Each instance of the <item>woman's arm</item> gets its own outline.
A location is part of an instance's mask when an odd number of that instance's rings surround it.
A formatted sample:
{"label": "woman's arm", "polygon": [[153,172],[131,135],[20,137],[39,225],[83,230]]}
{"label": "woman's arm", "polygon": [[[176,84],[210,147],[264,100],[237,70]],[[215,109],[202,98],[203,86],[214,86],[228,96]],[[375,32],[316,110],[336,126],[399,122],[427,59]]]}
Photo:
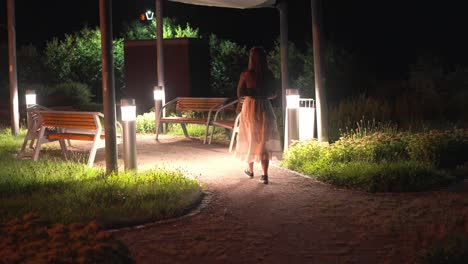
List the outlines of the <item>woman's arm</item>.
{"label": "woman's arm", "polygon": [[271,72],[270,71],[268,82],[268,86],[267,86],[269,90],[268,93],[268,97],[270,100],[275,99],[278,95],[278,90],[279,86],[278,83]]}
{"label": "woman's arm", "polygon": [[244,71],[240,76],[237,88],[237,97],[240,98],[244,96],[244,94],[243,93],[246,87],[246,83]]}

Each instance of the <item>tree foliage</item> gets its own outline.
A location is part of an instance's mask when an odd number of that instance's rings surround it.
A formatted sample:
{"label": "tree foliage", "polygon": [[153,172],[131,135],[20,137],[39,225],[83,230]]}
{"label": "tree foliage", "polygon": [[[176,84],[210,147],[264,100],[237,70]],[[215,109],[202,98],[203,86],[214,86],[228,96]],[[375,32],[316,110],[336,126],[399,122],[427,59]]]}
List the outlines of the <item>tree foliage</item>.
{"label": "tree foliage", "polygon": [[[313,97],[314,91],[313,62],[312,52],[308,50],[304,53],[296,47],[294,43],[290,42],[288,44],[288,62],[289,82],[292,88],[298,89],[302,97],[307,98]],[[280,43],[276,41],[272,51],[269,54],[268,58],[270,67],[277,79],[281,79],[281,50]]]}
{"label": "tree foliage", "polygon": [[210,73],[211,87],[213,93],[219,96],[236,97],[236,91],[240,73],[247,68],[248,58],[248,54],[245,46],[241,46],[231,41],[218,38],[216,35],[212,34],[209,39],[209,43],[211,63],[211,69]]}
{"label": "tree foliage", "polygon": [[[47,42],[45,50],[45,64],[53,77],[55,82],[66,82],[71,81],[85,84],[92,88],[97,97],[101,98],[102,76],[101,49],[101,34],[99,28],[91,29],[86,27],[80,31],[65,35],[64,41],[57,38]],[[123,39],[115,39],[113,42],[113,51],[116,86],[117,90],[122,89],[124,85],[123,76]]]}
{"label": "tree foliage", "polygon": [[[156,19],[154,19],[149,22],[141,21],[134,21],[128,24],[124,25],[124,29],[123,38],[133,40],[150,39],[156,39]],[[199,29],[197,28],[191,27],[188,22],[184,27],[177,23],[175,19],[165,17],[167,18],[163,18],[163,39],[172,38],[199,38]]]}

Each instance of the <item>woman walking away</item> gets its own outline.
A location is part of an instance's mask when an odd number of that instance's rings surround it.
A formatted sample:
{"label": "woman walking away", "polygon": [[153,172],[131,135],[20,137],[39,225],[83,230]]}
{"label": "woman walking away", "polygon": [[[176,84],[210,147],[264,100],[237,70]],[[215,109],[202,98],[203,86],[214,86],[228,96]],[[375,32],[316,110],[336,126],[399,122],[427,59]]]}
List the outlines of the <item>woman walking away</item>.
{"label": "woman walking away", "polygon": [[276,120],[272,106],[269,100],[276,97],[275,90],[275,83],[273,75],[267,64],[266,53],[262,47],[255,47],[250,50],[248,69],[241,73],[237,89],[237,93],[239,100],[244,99],[240,119],[240,123],[238,137],[238,141],[236,147],[235,156],[246,162],[248,166],[243,172],[252,179],[254,175],[254,162],[261,163],[263,174],[260,179],[261,183],[268,184],[268,171],[269,161],[273,158],[281,159],[282,152]]}

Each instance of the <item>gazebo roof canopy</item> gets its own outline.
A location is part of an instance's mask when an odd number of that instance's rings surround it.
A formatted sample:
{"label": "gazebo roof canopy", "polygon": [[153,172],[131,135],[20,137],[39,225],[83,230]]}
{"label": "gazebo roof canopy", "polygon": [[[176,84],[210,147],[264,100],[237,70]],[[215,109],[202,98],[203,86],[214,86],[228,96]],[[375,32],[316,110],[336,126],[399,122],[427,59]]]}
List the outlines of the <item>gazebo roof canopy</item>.
{"label": "gazebo roof canopy", "polygon": [[273,7],[277,0],[170,0],[170,1],[183,3],[196,5],[211,6],[217,7],[236,8],[242,9],[251,8]]}

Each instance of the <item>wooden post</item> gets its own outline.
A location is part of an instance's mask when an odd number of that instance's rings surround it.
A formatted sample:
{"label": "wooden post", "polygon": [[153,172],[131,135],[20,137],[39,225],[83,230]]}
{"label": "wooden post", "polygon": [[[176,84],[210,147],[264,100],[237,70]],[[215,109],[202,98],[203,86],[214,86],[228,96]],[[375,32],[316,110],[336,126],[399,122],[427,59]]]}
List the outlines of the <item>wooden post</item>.
{"label": "wooden post", "polygon": [[[163,35],[163,5],[162,0],[156,0],[156,26],[157,26],[156,30],[157,58],[157,74],[158,86],[162,87],[164,95],[162,99],[162,105],[165,105],[166,101],[166,92],[165,79],[164,62],[164,58]],[[165,116],[165,108],[163,111],[163,116]]]}
{"label": "wooden post", "polygon": [[288,60],[288,22],[287,1],[279,1],[277,8],[279,10],[280,18],[280,41],[281,63],[281,79],[282,91],[281,95],[282,101],[282,110],[283,124],[285,124],[286,102],[286,91],[289,87],[289,83]]}
{"label": "wooden post", "polygon": [[8,20],[7,24],[8,30],[8,39],[9,61],[9,77],[10,103],[11,125],[11,131],[14,136],[17,136],[19,133],[19,102],[18,97],[17,74],[16,47],[15,10],[15,5],[14,0],[8,0],[7,5],[7,14]]}
{"label": "wooden post", "polygon": [[328,142],[328,109],[327,102],[326,91],[324,87],[324,83],[322,74],[323,66],[323,61],[321,55],[321,37],[322,23],[320,14],[321,14],[321,0],[311,0],[312,24],[313,49],[314,63],[315,94],[316,104],[317,122],[317,126],[318,142]]}
{"label": "wooden post", "polygon": [[118,171],[117,160],[116,127],[115,84],[114,73],[113,52],[112,19],[112,0],[99,0],[100,25],[102,58],[102,74],[103,96],[104,115],[105,133],[105,144],[106,170],[107,174]]}

